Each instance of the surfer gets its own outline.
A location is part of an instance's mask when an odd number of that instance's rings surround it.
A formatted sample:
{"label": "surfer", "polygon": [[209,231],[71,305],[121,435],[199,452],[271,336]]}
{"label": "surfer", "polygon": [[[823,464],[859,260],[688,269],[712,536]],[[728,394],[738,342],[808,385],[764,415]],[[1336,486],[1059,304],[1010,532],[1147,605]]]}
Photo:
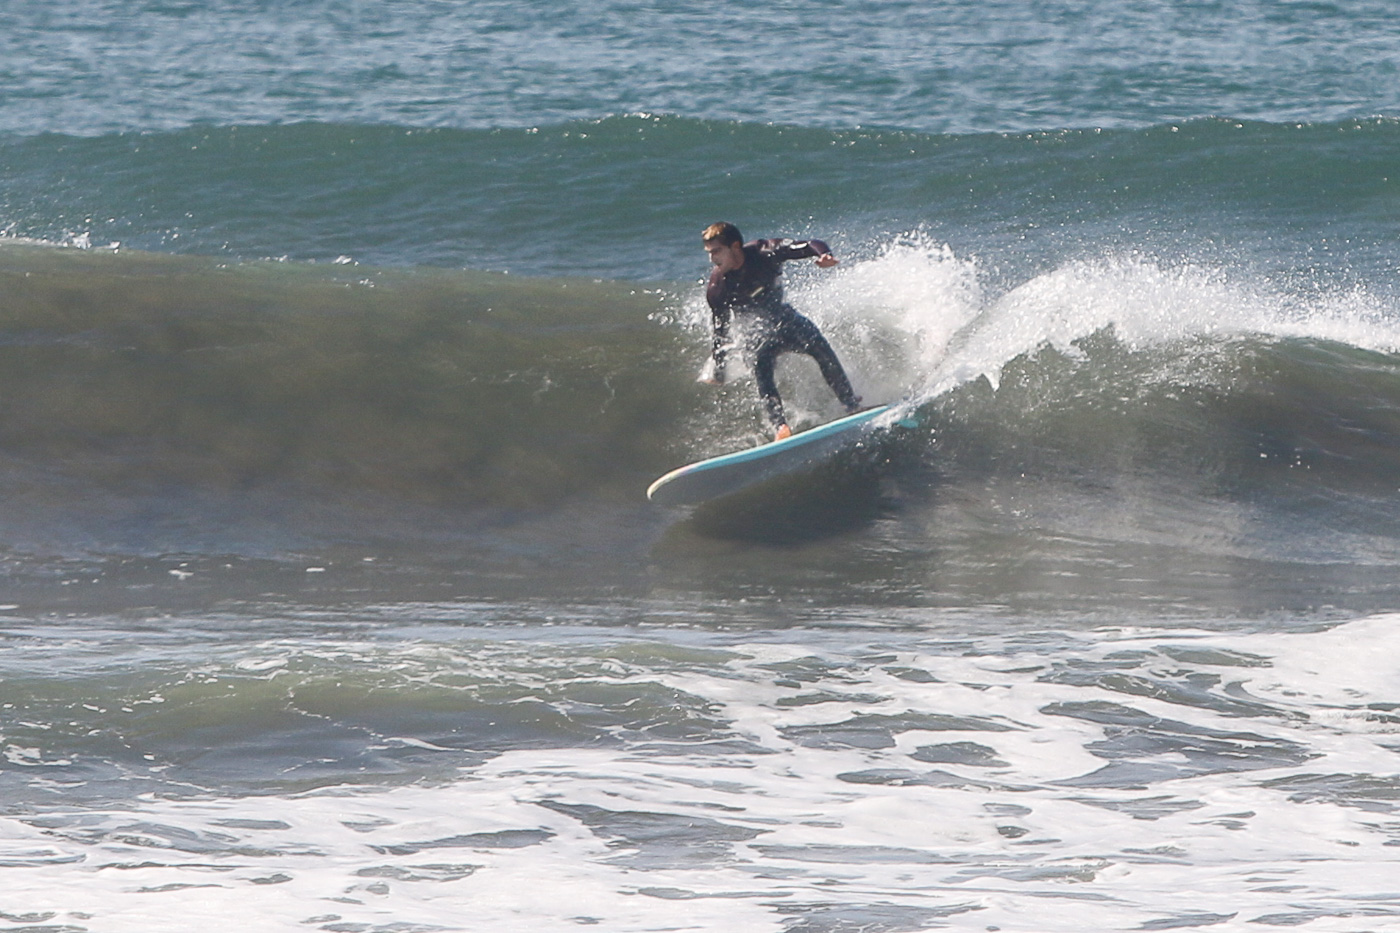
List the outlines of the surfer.
{"label": "surfer", "polygon": [[785,302],[780,278],[782,262],[815,256],[815,265],[826,269],[839,263],[825,243],[819,240],[760,239],[745,245],[739,230],[732,223],[720,222],[706,227],[701,236],[713,266],[706,293],[713,320],[712,359],[700,381],[715,385],[724,383],[727,353],[730,348],[729,327],[735,312],[754,316],[754,327],[745,344],[752,354],[758,390],[778,441],[791,435],[773,375],[777,356],[794,351],[813,357],[826,381],[849,414],[859,410],[860,403],[838,358],[816,325]]}

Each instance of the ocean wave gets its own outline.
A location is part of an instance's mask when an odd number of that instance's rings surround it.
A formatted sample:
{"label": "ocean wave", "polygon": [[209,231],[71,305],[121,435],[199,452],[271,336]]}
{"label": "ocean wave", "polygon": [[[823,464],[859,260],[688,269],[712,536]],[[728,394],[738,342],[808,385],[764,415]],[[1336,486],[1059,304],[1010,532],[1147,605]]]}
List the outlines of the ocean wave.
{"label": "ocean wave", "polygon": [[[234,265],[206,259],[12,245],[0,249],[8,304],[0,331],[0,387],[10,401],[0,425],[10,540],[78,543],[114,536],[158,550],[241,548],[252,542],[357,538],[440,539],[421,518],[468,530],[576,508],[643,508],[639,490],[671,465],[760,439],[753,388],[744,378],[716,394],[693,382],[708,341],[698,291],[645,288],[625,283],[434,270],[267,262]],[[890,470],[913,500],[1033,476],[1049,489],[1144,489],[1172,497],[1172,520],[1187,523],[1226,500],[1325,501],[1336,517],[1368,512],[1367,527],[1389,537],[1387,500],[1400,454],[1400,318],[1384,299],[1348,291],[1323,300],[1233,279],[1225,272],[1124,257],[1065,265],[1002,292],[984,284],[977,262],[913,234],[868,260],[795,280],[791,295],[827,332],[866,397],[895,400],[923,426],[892,441]],[[829,418],[835,405],[814,369],[795,357],[779,370],[797,424]]]}
{"label": "ocean wave", "polygon": [[1400,125],[1390,118],[1321,124],[1279,124],[1209,119],[1146,128],[951,135],[880,129],[839,130],[639,114],[529,128],[475,130],[324,124],[215,127],[88,138],[41,134],[0,144],[0,227],[17,236],[242,259],[279,258],[326,262],[345,256],[371,265],[468,267],[525,273],[671,281],[700,274],[696,230],[725,215],[751,235],[820,234],[849,254],[869,254],[903,231],[923,228],[1022,277],[1038,266],[1108,249],[1247,256],[1277,268],[1393,278],[1387,250],[1400,167],[1395,158]]}

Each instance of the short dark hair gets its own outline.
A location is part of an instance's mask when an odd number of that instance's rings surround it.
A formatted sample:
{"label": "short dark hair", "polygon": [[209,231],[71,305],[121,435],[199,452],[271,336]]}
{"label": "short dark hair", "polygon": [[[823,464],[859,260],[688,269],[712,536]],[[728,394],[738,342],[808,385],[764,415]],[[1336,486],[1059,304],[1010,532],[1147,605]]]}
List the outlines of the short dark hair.
{"label": "short dark hair", "polygon": [[702,241],[707,244],[717,240],[724,245],[742,244],[743,239],[739,230],[734,224],[727,222],[716,222],[707,227],[702,234]]}

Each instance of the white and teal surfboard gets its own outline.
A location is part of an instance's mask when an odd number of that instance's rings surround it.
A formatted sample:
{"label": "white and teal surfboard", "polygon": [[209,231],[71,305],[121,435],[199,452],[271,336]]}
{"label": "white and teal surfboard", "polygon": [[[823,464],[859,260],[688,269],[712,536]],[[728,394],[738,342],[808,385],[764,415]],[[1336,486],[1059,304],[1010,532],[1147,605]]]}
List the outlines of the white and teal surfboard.
{"label": "white and teal surfboard", "polygon": [[890,409],[883,404],[798,433],[786,439],[688,464],[663,475],[648,487],[647,497],[659,505],[691,505],[734,493],[755,484],[816,465],[838,450],[857,441],[876,426],[876,420]]}

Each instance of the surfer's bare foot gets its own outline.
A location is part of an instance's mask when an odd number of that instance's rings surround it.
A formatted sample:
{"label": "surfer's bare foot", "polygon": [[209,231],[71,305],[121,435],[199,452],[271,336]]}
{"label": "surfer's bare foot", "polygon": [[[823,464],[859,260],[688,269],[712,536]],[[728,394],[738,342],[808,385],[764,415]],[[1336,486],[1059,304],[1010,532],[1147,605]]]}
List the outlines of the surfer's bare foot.
{"label": "surfer's bare foot", "polygon": [[778,426],[775,432],[774,441],[780,441],[786,439],[792,436],[792,430],[786,423]]}

